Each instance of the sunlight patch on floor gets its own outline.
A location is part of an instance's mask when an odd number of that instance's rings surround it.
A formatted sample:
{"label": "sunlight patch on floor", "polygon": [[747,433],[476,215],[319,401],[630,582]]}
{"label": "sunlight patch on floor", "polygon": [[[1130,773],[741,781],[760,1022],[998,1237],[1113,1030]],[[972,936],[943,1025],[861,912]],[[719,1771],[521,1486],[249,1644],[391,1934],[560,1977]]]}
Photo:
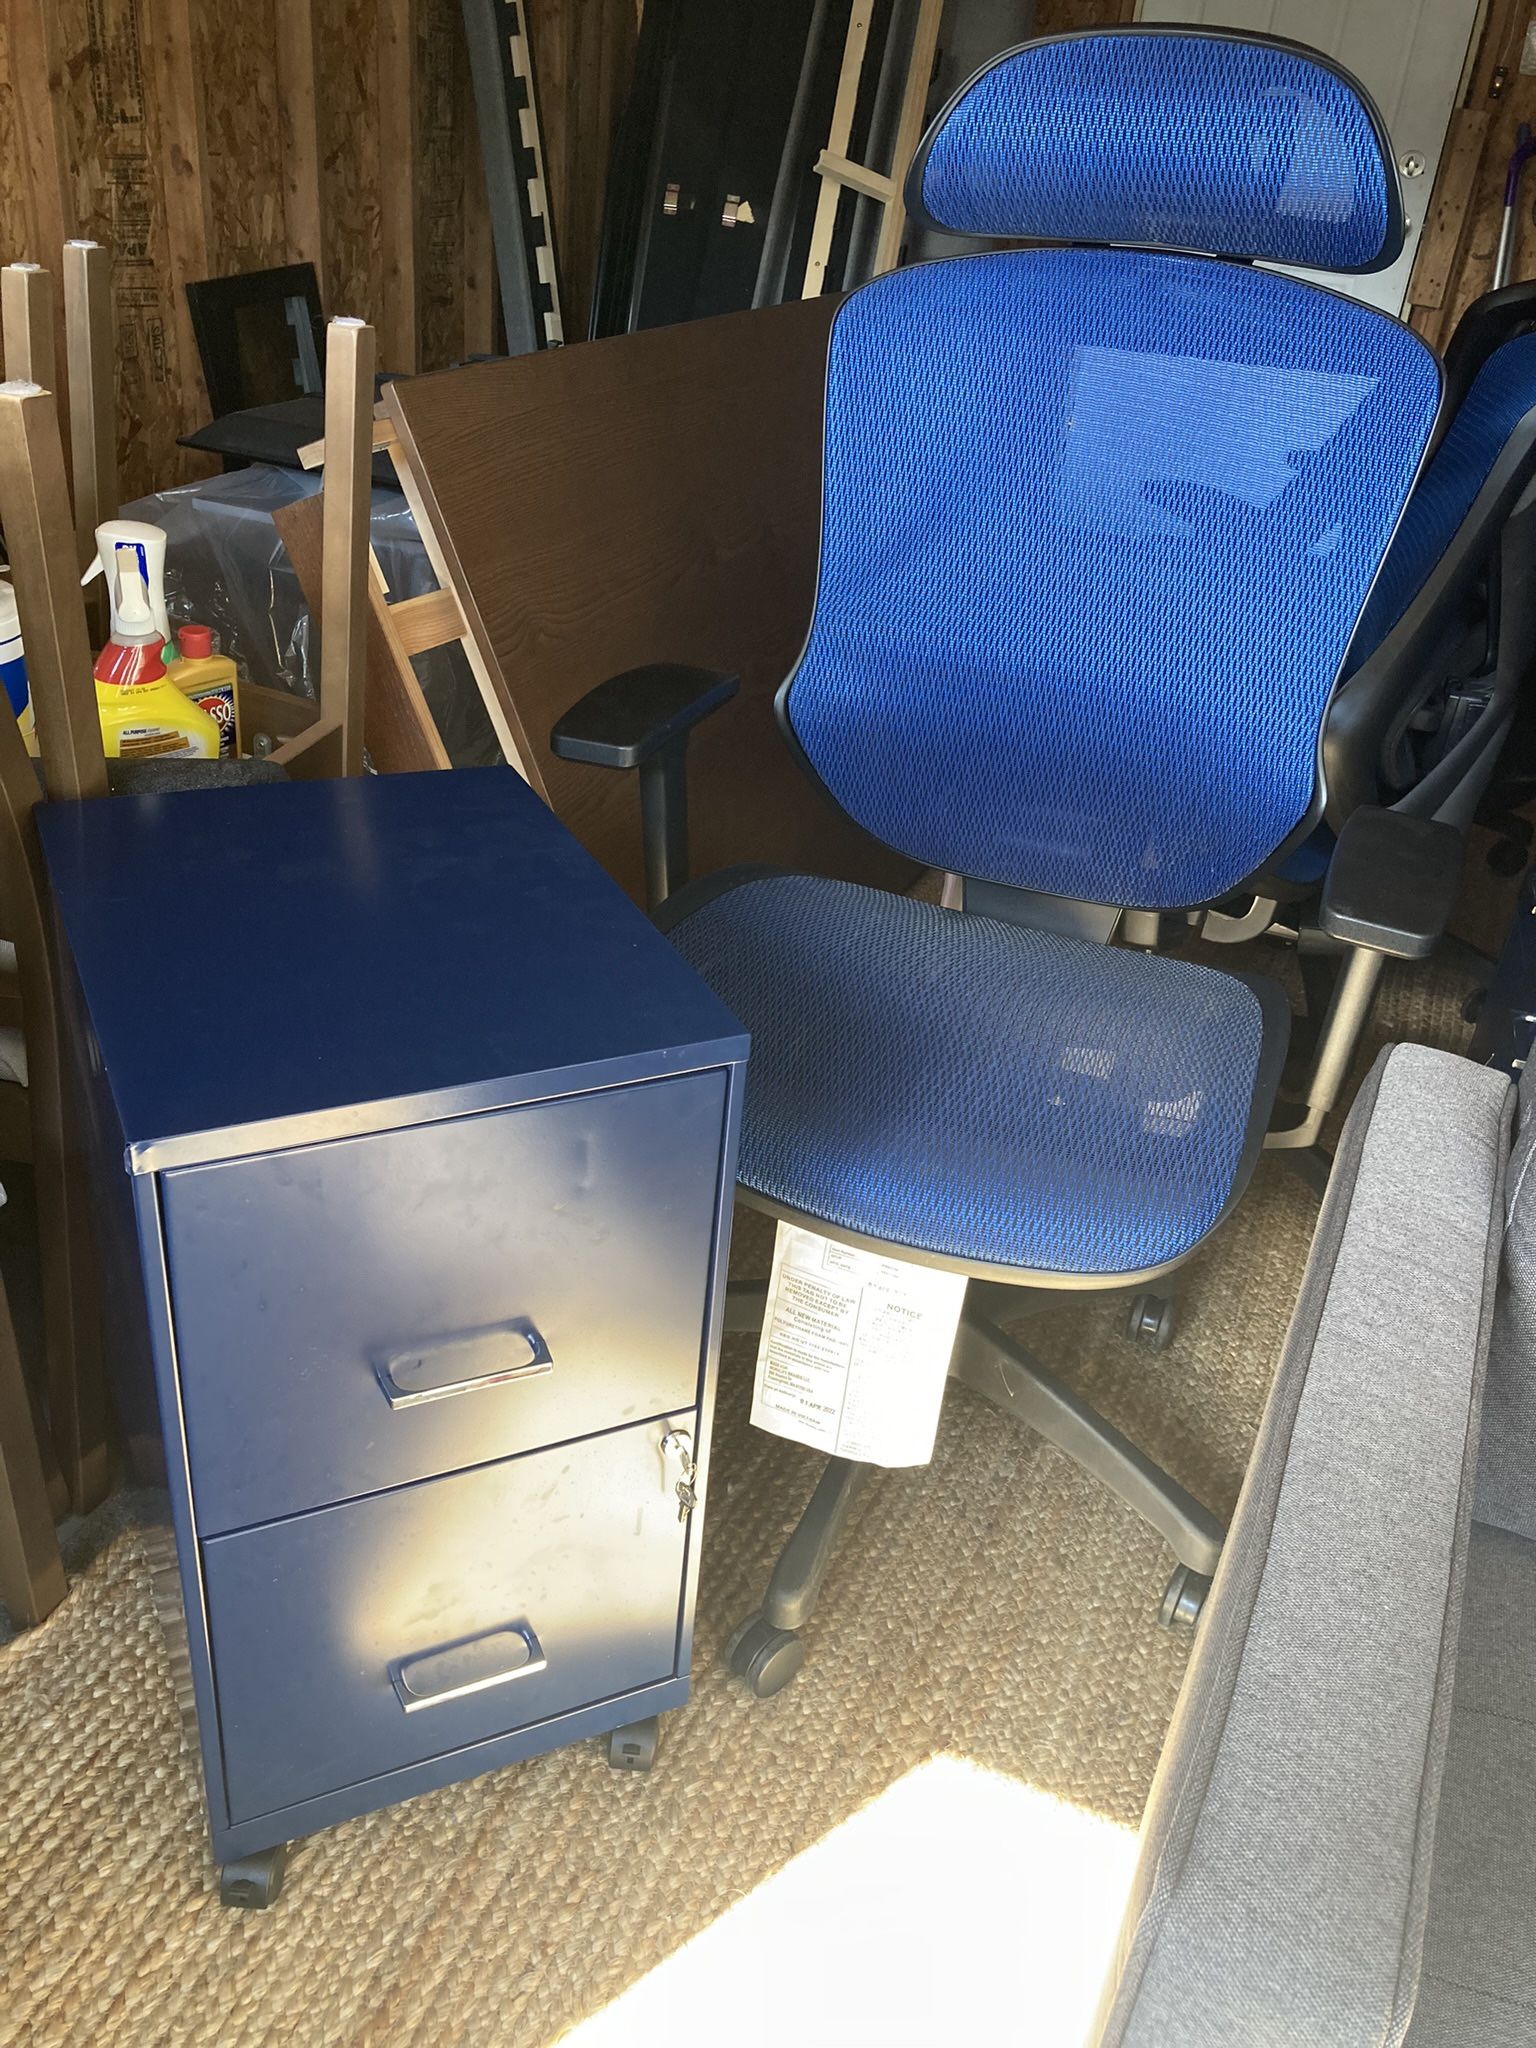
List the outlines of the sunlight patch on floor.
{"label": "sunlight patch on floor", "polygon": [[[734,2048],[831,2048],[928,2048],[935,2042],[1018,2044],[1018,2048],[1080,2048],[1092,2021],[1134,1866],[1136,1837],[1123,1828],[964,1760],[944,1756],[913,1771],[808,1851],[793,1860],[605,2009],[565,2036],[566,2048],[674,2048],[683,2039],[729,2040]],[[708,1832],[702,1829],[695,1853],[708,1857]]]}

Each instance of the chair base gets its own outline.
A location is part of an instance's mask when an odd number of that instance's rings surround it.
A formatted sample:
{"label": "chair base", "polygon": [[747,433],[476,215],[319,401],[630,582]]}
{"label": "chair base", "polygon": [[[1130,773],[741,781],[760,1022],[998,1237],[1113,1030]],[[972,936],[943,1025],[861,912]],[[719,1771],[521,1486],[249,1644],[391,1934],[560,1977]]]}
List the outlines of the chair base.
{"label": "chair base", "polygon": [[[1215,1515],[1052,1373],[987,1314],[1003,1290],[974,1283],[968,1293],[950,1364],[949,1374],[1040,1435],[1108,1487],[1164,1538],[1174,1553],[1177,1567],[1162,1600],[1160,1618],[1168,1626],[1196,1619],[1222,1549],[1226,1530]],[[737,1628],[726,1647],[725,1661],[759,1698],[768,1698],[792,1681],[805,1660],[801,1631],[810,1619],[839,1539],[870,1467],[836,1456],[827,1461],[810,1501],[774,1567],[763,1606]],[[763,1283],[732,1283],[727,1292],[725,1327],[736,1332],[760,1327],[767,1297]]]}
{"label": "chair base", "polygon": [[1123,1434],[1044,1367],[1023,1345],[985,1316],[964,1313],[949,1373],[1014,1419],[1030,1427],[1118,1495],[1168,1542],[1178,1563],[1204,1578],[1213,1575],[1226,1532],[1218,1519]]}

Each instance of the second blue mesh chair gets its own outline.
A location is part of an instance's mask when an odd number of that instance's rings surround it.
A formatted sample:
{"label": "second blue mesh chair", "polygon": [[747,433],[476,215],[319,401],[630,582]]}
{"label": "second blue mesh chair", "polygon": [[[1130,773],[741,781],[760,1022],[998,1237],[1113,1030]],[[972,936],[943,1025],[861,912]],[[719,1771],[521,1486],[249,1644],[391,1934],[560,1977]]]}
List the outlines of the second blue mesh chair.
{"label": "second blue mesh chair", "polygon": [[1473,818],[1497,765],[1536,657],[1536,288],[1520,284],[1489,295],[1469,309],[1446,355],[1447,394],[1439,433],[1359,623],[1324,733],[1326,802],[1323,817],[1310,839],[1254,878],[1255,893],[1281,905],[1314,895],[1328,867],[1339,829],[1359,805],[1379,803],[1465,825]]}
{"label": "second blue mesh chair", "polygon": [[[730,696],[730,678],[655,666],[602,683],[560,720],[552,744],[565,759],[641,769],[649,873],[661,923],[753,1034],[740,1173],[745,1198],[825,1234],[972,1276],[951,1372],[1095,1472],[1165,1536],[1176,1559],[1164,1616],[1196,1612],[1223,1540],[1220,1522],[1002,1328],[998,1289],[1142,1289],[1189,1256],[1238,1200],[1267,1136],[1290,1016],[1275,985],[1113,943],[1127,919],[1222,903],[1309,838],[1326,811],[1326,727],[1345,658],[1435,426],[1442,372],[1417,336],[1371,308],[1251,261],[1361,272],[1391,263],[1403,235],[1395,173],[1381,122],[1354,82],[1314,54],[1262,38],[1151,28],[1049,39],[1005,54],[966,85],[932,125],[909,179],[908,208],[926,224],[961,234],[1073,244],[978,253],[894,272],[854,292],[835,316],[827,368],[823,524],[814,619],[778,704],[784,738],[842,809],[880,842],[963,879],[963,910],[812,876],[739,869],[683,886],[682,759],[690,726]],[[1318,1122],[1337,1090],[1384,956],[1426,951],[1449,909],[1460,845],[1451,827],[1369,806],[1341,831],[1321,916],[1347,960],[1308,1102]],[[799,1667],[805,1623],[862,1470],[832,1459],[731,1660],[759,1695],[777,1690]],[[735,1304],[740,1326],[762,1310],[762,1289]]]}

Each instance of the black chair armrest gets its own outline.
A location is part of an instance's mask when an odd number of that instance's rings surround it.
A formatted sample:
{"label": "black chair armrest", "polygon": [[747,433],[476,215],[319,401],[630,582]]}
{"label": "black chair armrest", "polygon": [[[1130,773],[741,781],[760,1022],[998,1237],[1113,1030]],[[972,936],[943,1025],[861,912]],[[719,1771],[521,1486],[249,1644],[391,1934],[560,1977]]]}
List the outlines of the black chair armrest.
{"label": "black chair armrest", "polygon": [[1445,932],[1458,892],[1464,849],[1463,836],[1450,824],[1396,810],[1365,806],[1354,811],[1344,825],[1332,857],[1322,895],[1320,922],[1326,932],[1353,945],[1407,959],[1427,958]]}
{"label": "black chair armrest", "polygon": [[688,879],[687,791],[685,770],[687,743],[693,726],[737,695],[739,677],[670,662],[633,668],[596,686],[569,708],[552,729],[550,743],[556,757],[579,763],[640,771],[640,804],[648,903],[653,912]]}
{"label": "black chair armrest", "polygon": [[681,664],[664,663],[636,667],[595,686],[566,711],[552,729],[550,745],[556,756],[566,760],[621,769],[638,768],[686,736],[693,726],[734,697],[739,689],[739,677]]}

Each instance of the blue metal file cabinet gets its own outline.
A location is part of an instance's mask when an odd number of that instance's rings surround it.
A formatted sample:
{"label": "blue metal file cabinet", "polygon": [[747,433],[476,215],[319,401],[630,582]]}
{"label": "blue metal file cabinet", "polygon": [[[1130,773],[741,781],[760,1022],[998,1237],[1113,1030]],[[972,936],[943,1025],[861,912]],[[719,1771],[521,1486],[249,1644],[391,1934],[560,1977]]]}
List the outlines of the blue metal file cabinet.
{"label": "blue metal file cabinet", "polygon": [[277,1894],[287,1842],[346,1817],[586,1736],[608,1734],[614,1762],[648,1763],[656,1715],[686,1698],[745,1041],[741,1027],[512,771],[487,769],[44,806],[39,820],[83,1049],[113,1382],[135,1465],[169,1487],[213,1844],[228,1901],[261,1905]]}

